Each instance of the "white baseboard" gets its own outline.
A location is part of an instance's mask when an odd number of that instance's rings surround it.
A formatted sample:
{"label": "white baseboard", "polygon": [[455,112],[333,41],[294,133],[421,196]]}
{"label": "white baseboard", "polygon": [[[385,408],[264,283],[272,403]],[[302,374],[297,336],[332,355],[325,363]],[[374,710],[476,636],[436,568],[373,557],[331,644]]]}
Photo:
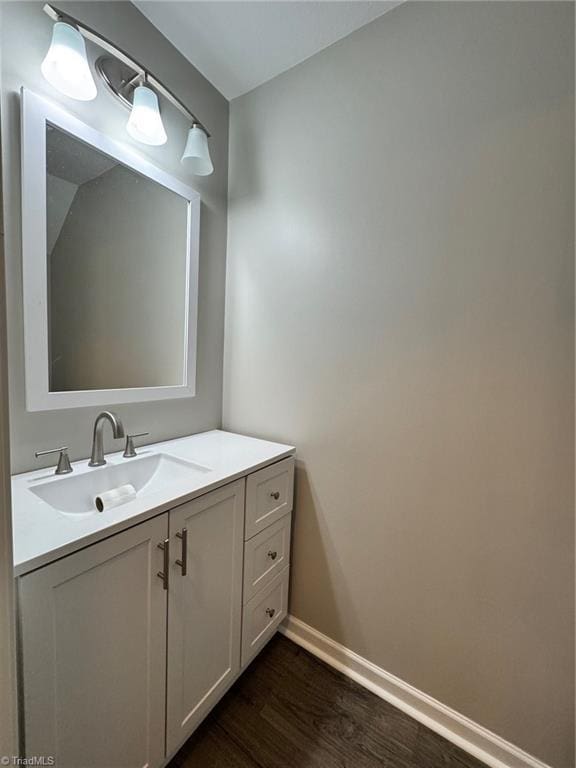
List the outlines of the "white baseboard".
{"label": "white baseboard", "polygon": [[279,629],[285,636],[342,673],[464,750],[492,768],[551,768],[546,764],[466,717],[351,651],[298,619],[289,615]]}

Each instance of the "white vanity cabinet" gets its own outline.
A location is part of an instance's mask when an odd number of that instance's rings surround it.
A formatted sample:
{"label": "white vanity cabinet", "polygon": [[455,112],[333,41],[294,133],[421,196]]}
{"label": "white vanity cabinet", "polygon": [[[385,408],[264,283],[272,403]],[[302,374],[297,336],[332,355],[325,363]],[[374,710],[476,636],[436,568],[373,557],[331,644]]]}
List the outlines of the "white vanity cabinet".
{"label": "white vanity cabinet", "polygon": [[[56,768],[160,768],[173,755],[276,630],[287,609],[293,461],[290,457],[222,486],[18,578],[23,711],[22,730],[26,757],[54,756]],[[266,527],[259,523],[257,533],[249,538],[253,523],[265,508]],[[282,515],[276,510],[280,499]]]}

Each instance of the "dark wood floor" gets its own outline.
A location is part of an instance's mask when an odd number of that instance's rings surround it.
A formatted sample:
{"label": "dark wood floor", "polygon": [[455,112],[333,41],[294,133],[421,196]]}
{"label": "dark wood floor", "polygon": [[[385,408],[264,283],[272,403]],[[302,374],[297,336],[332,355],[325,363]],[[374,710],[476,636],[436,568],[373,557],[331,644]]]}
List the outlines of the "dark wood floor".
{"label": "dark wood floor", "polygon": [[231,689],[171,762],[168,768],[486,768],[483,764],[425,727],[326,665],[278,634]]}

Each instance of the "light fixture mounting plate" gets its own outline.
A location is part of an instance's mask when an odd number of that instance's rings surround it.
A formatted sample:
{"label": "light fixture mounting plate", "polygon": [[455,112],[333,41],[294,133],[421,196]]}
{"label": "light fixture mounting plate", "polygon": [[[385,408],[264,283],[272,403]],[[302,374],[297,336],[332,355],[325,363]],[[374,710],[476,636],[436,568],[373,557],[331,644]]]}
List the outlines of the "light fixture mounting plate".
{"label": "light fixture mounting plate", "polygon": [[128,109],[132,109],[133,94],[136,87],[144,82],[145,77],[143,73],[129,66],[115,57],[107,55],[102,55],[96,60],[95,65],[96,70],[104,82],[110,92]]}

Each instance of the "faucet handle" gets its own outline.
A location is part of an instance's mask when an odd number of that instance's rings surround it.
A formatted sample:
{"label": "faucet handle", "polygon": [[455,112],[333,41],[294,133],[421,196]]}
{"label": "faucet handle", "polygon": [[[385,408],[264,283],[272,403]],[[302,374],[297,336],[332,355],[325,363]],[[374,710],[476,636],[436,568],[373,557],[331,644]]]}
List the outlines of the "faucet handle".
{"label": "faucet handle", "polygon": [[73,469],[70,463],[67,446],[62,446],[57,448],[40,451],[36,451],[35,454],[36,458],[55,453],[59,453],[59,457],[57,466],[55,472],[58,475],[71,473]]}
{"label": "faucet handle", "polygon": [[125,449],[123,455],[124,458],[129,458],[137,456],[132,439],[145,436],[147,436],[151,433],[147,432],[141,432],[143,433],[128,434],[126,437],[126,442]]}

